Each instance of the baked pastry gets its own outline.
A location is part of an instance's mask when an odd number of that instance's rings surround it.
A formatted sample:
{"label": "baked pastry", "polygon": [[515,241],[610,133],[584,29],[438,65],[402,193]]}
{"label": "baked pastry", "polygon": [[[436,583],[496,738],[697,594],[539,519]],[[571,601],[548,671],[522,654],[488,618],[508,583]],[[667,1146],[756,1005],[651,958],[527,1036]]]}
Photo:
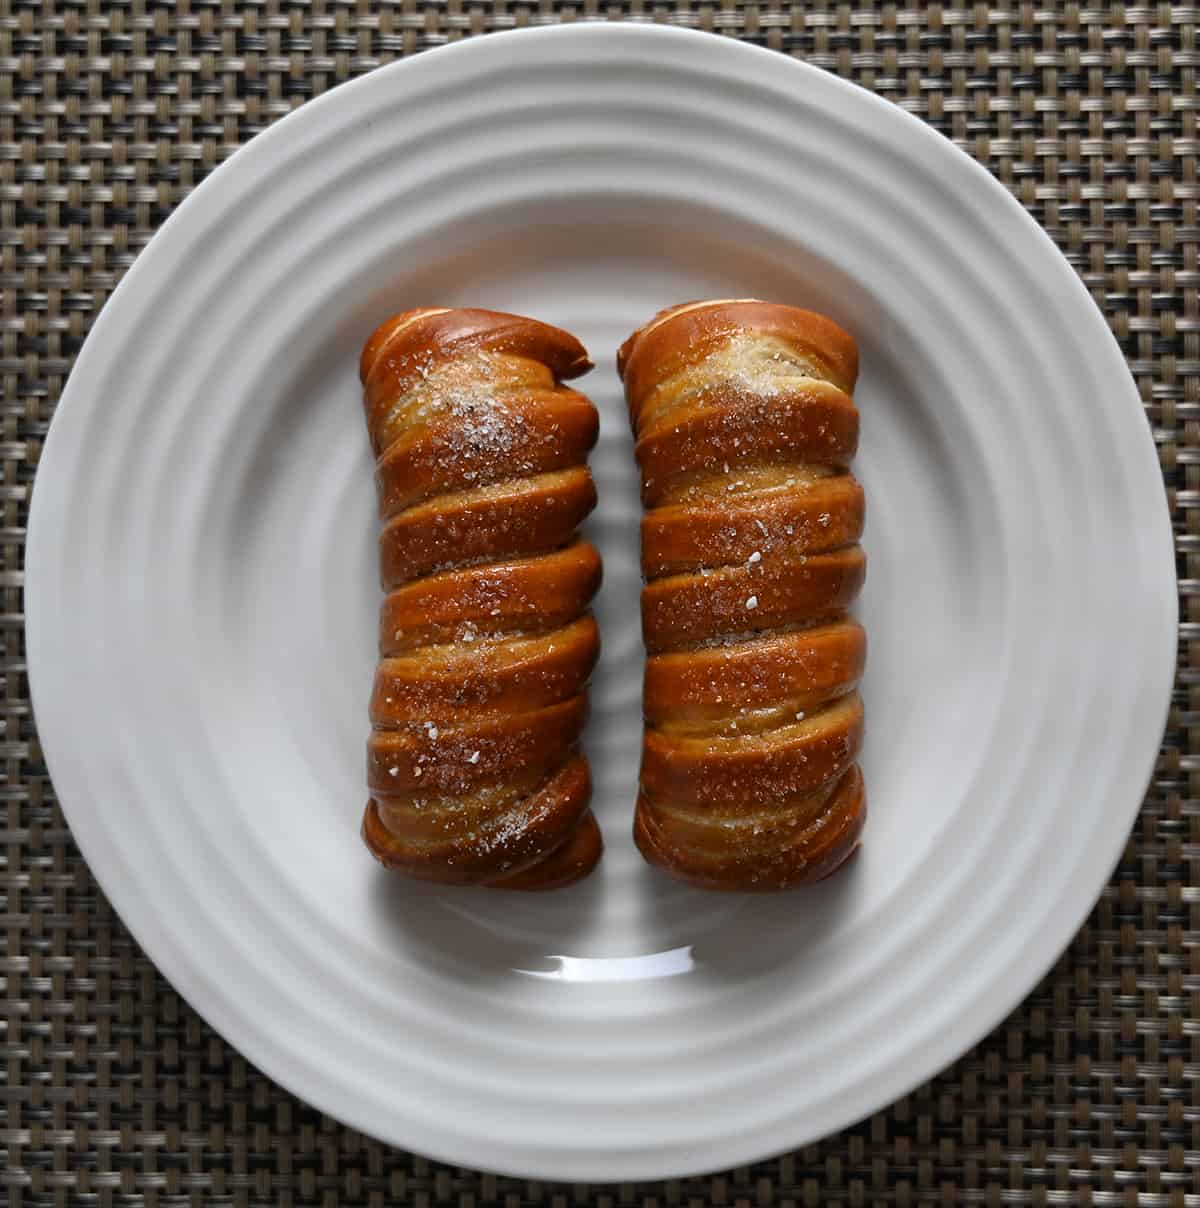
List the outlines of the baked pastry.
{"label": "baked pastry", "polygon": [[591,368],[583,345],[565,331],[522,317],[475,309],[419,309],[389,318],[367,341],[360,362],[367,422],[376,460],[383,601],[379,625],[380,657],[371,701],[364,841],[383,865],[429,881],[523,889],[553,889],[588,874],[601,855],[601,837],[590,807],[590,774],[578,744],[587,713],[586,685],[598,654],[598,631],[588,606],[600,582],[600,556],[576,531],[597,500],[585,458],[597,438],[598,413],[586,397],[560,383]]}
{"label": "baked pastry", "polygon": [[795,308],[748,299],[689,303],[661,313],[626,341],[617,357],[635,432],[645,514],[642,522],[643,628],[648,655],[644,687],[645,731],[634,835],[645,859],[697,887],[734,890],[779,890],[824,878],[845,861],[858,845],[866,813],[863,779],[855,762],[861,743],[864,710],[857,691],[866,649],[864,630],[845,612],[864,581],[863,490],[847,470],[858,440],[858,415],[851,396],[858,370],[854,339],[826,317]]}

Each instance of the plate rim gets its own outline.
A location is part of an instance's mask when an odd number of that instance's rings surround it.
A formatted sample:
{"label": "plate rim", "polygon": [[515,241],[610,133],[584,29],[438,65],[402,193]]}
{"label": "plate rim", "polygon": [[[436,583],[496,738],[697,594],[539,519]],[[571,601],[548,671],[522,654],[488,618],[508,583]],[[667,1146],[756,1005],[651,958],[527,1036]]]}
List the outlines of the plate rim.
{"label": "plate rim", "polygon": [[[24,560],[25,630],[30,698],[36,732],[57,798],[69,825],[87,799],[69,807],[52,768],[63,768],[58,739],[48,740],[38,724],[41,671],[53,658],[53,642],[42,622],[50,551],[44,536],[55,516],[54,481],[42,473],[71,435],[64,420],[93,402],[86,385],[87,369],[111,330],[120,330],[122,303],[137,296],[141,281],[165,246],[163,234],[183,225],[224,182],[278,145],[301,145],[302,122],[335,105],[347,106],[361,88],[433,58],[450,66],[453,58],[492,57],[519,40],[525,43],[648,39],[688,44],[726,78],[736,78],[739,62],[779,75],[794,71],[814,85],[852,96],[907,132],[900,144],[911,154],[919,146],[949,148],[961,167],[1022,221],[1057,265],[1062,284],[1104,329],[1110,359],[1121,367],[1119,391],[1146,417],[1125,357],[1082,281],[1043,227],[984,166],[927,123],[878,94],[788,54],[716,34],[640,20],[612,22],[602,18],[519,29],[462,39],[391,63],[330,89],[279,119],[237,149],[184,198],[137,256],[96,318],[69,374],[45,437],[29,505]],[[1043,933],[1055,938],[1039,945],[1038,957],[990,1003],[972,1003],[956,1024],[919,1049],[921,1059],[867,1090],[841,1094],[820,1137],[827,1137],[901,1098],[940,1072],[988,1034],[1021,1003],[1059,959],[1096,904],[1096,895],[1088,895],[1066,921],[1043,920]],[[1179,606],[1172,521],[1151,428],[1143,421],[1141,440],[1121,453],[1136,484],[1148,476],[1158,485],[1158,532],[1144,538],[1160,547],[1154,556],[1159,582],[1143,584],[1147,617],[1153,612],[1162,628],[1144,672],[1162,706],[1156,728],[1159,737],[1144,761],[1139,783],[1150,784],[1171,704],[1177,654]],[[811,1140],[801,1136],[783,1148],[739,1134],[727,1138],[718,1160],[651,1166],[652,1159],[622,1155],[609,1159],[615,1170],[601,1173],[545,1150],[540,1163],[475,1165],[455,1134],[446,1132],[444,1146],[421,1141],[421,1151],[436,1160],[517,1177],[586,1179],[591,1182],[682,1177],[763,1159]],[[378,1135],[344,1094],[336,1106],[324,1106],[339,1097],[331,1091],[316,1097],[288,1065],[287,1054],[262,1044],[247,1030],[237,1037],[235,995],[219,991],[202,1003],[179,991],[191,1007],[239,1053],[292,1094],[385,1144],[406,1146],[405,1139]],[[172,986],[197,984],[181,945],[168,945],[156,936],[149,943],[138,912],[121,907],[131,899],[112,869],[96,869],[75,826],[71,831],[94,879],[135,941]],[[1097,892],[1101,892],[1118,863],[1145,796],[1132,802]]]}

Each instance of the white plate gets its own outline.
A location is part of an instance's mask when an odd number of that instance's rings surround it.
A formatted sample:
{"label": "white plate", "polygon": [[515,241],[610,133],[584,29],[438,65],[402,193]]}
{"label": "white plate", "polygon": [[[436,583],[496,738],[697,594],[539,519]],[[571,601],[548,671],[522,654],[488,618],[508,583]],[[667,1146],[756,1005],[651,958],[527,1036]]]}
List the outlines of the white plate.
{"label": "white plate", "polygon": [[[199,188],[151,243],[100,316],[58,407],[35,491],[28,547],[29,658],[40,734],[75,836],[107,894],[144,948],[188,1000],[259,1067],[307,1100],[369,1134],[466,1166],[552,1178],[599,1180],[667,1176],[743,1163],[827,1134],[883,1105],[947,1064],[1015,1006],[1073,935],[1116,861],[1152,767],[1171,685],[1176,609],[1169,523],[1151,439],[1121,355],[1079,281],[1032,221],[988,174],[919,122],[863,91],[783,57],[714,37],[648,27],[572,26],[468,41],[382,70],[320,98],[252,142]],[[871,635],[865,768],[872,811],[861,859],[814,890],[768,899],[704,894],[675,886],[640,862],[629,836],[640,737],[636,474],[612,357],[619,341],[658,308],[690,297],[750,295],[792,301],[833,314],[862,344],[860,475],[868,491],[870,575],[861,610]],[[387,877],[358,841],[377,590],[372,474],[355,370],[362,339],[391,311],[426,304],[476,304],[530,313],[576,331],[600,365],[583,383],[603,412],[594,468],[602,502],[589,528],[607,563],[598,609],[605,643],[587,738],[608,851],[598,876],[553,897],[442,890]]]}

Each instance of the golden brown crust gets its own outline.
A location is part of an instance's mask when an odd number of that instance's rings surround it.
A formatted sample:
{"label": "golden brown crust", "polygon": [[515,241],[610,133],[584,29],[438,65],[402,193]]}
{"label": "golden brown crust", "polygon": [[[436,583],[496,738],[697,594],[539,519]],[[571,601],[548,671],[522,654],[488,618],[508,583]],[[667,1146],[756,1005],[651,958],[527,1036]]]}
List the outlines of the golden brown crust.
{"label": "golden brown crust", "polygon": [[748,495],[730,494],[722,501],[655,507],[644,516],[641,527],[643,572],[648,579],[718,566],[742,564],[765,548],[790,545],[805,548],[811,556],[832,551],[859,540],[864,523],[864,497],[860,485],[847,474],[820,480],[802,491],[784,487]]}
{"label": "golden brown crust", "polygon": [[381,584],[388,592],[412,578],[449,564],[479,560],[496,560],[552,551],[571,540],[579,525],[596,504],[596,489],[586,466],[576,466],[551,474],[537,475],[502,484],[499,488],[448,496],[398,514],[385,524],[380,535]]}
{"label": "golden brown crust", "polygon": [[625,384],[635,426],[640,426],[638,412],[667,378],[700,361],[735,335],[748,331],[784,342],[802,356],[811,359],[820,375],[850,394],[858,373],[858,349],[852,337],[825,316],[797,308],[750,299],[684,303],[659,313],[647,324],[628,338],[618,352],[618,370]]}
{"label": "golden brown crust", "polygon": [[488,882],[491,888],[540,891],[565,887],[584,877],[599,861],[603,848],[602,835],[593,813],[589,810],[582,814],[564,841],[537,864]]}
{"label": "golden brown crust", "polygon": [[373,794],[466,797],[478,788],[497,783],[531,792],[563,761],[563,754],[579,740],[587,713],[587,700],[582,693],[523,713],[492,715],[470,721],[446,721],[441,724],[410,722],[401,729],[373,731],[368,741],[367,783]]}
{"label": "golden brown crust", "polygon": [[383,865],[429,881],[525,889],[557,888],[585,876],[600,857],[600,835],[589,807],[590,777],[578,744],[587,713],[586,684],[598,655],[598,632],[588,607],[600,581],[599,556],[576,532],[596,498],[585,459],[598,434],[595,407],[560,381],[590,368],[583,348],[570,334],[523,317],[476,310],[426,309],[393,316],[367,340],[360,366],[381,513],[380,566],[386,595],[379,617],[379,661],[372,698],[363,840]]}
{"label": "golden brown crust", "polygon": [[360,375],[370,403],[372,379],[391,377],[397,385],[387,392],[394,397],[403,394],[430,364],[466,359],[470,353],[481,351],[507,354],[544,367],[555,381],[569,380],[585,373],[593,367],[582,344],[568,332],[527,317],[474,308],[422,308],[399,313],[378,326],[364,346],[360,360]]}
{"label": "golden brown crust", "polygon": [[765,631],[837,616],[857,597],[865,577],[865,556],[857,545],[811,556],[781,552],[752,564],[718,568],[708,572],[665,577],[646,584],[642,593],[643,634],[651,653],[750,631]]}
{"label": "golden brown crust", "polygon": [[780,710],[792,718],[851,691],[861,678],[866,654],[866,634],[855,621],[846,620],[814,628],[767,635],[739,643],[656,655],[647,660],[643,703],[647,723],[680,729],[695,724],[704,728],[723,723],[729,717],[729,701],[744,710]]}
{"label": "golden brown crust", "polygon": [[793,724],[747,735],[722,733],[698,736],[668,732],[656,727],[646,731],[640,780],[644,794],[653,800],[686,802],[689,807],[710,807],[733,801],[749,808],[766,807],[802,792],[814,790],[846,771],[857,755],[861,745],[863,711],[861,700],[855,692]]}
{"label": "golden brown crust", "polygon": [[642,616],[648,653],[644,699],[646,725],[634,835],[645,858],[691,884],[714,889],[777,890],[821,879],[845,863],[859,842],[867,805],[856,758],[862,742],[863,708],[856,690],[865,657],[865,634],[845,613],[864,581],[863,492],[846,470],[858,442],[858,414],[850,395],[858,370],[854,340],[828,319],[796,308],[747,300],[689,303],[663,312],[625,342],[618,359],[634,428],[644,504]]}
{"label": "golden brown crust", "polygon": [[528,889],[559,888],[588,874],[601,855],[600,843],[579,845],[578,837],[599,836],[589,805],[591,786],[586,760],[575,754],[536,790],[515,799],[511,796],[481,797],[488,812],[455,810],[452,798],[374,795],[368,803],[361,831],[370,850],[384,866],[427,881]]}
{"label": "golden brown crust", "polygon": [[599,650],[598,628],[589,612],[560,629],[548,633],[512,634],[426,647],[397,656],[380,658],[370,705],[372,724],[388,728],[411,720],[458,721],[467,718],[519,713],[557,703],[584,690]]}
{"label": "golden brown crust", "polygon": [[[601,567],[599,555],[591,544],[578,539],[558,549],[558,542],[548,543],[549,553],[469,566],[449,574],[435,574],[398,588],[386,597],[381,608],[379,628],[380,655],[388,656],[403,654],[420,647],[447,642],[462,635],[469,625],[478,640],[516,632],[537,633],[564,628],[584,612],[600,585]],[[470,539],[475,530],[468,530],[460,546],[466,561],[479,556],[478,543]],[[498,540],[495,547],[499,553],[512,543]],[[543,543],[537,539],[530,544],[536,549]]]}
{"label": "golden brown crust", "polygon": [[650,508],[666,500],[672,483],[705,471],[731,473],[723,468],[741,461],[779,464],[822,464],[846,467],[857,449],[858,418],[849,397],[825,383],[805,384],[778,398],[747,400],[744,394],[730,394],[670,412],[673,418],[640,435],[635,450],[642,476],[642,502]]}
{"label": "golden brown crust", "polygon": [[787,812],[770,824],[747,823],[734,841],[714,845],[708,828],[694,828],[656,807],[643,796],[639,797],[634,826],[634,840],[646,859],[681,880],[700,888],[757,892],[786,889],[823,880],[843,865],[856,851],[866,819],[866,799],[860,770],[855,764],[838,783],[836,792],[820,799],[797,817]]}
{"label": "golden brown crust", "polygon": [[398,438],[384,448],[377,461],[376,482],[381,517],[386,519],[429,498],[556,471],[582,463],[598,437],[598,417],[592,404],[577,392],[563,392],[563,397],[545,402],[520,395],[507,397],[488,382],[481,396],[410,424]]}

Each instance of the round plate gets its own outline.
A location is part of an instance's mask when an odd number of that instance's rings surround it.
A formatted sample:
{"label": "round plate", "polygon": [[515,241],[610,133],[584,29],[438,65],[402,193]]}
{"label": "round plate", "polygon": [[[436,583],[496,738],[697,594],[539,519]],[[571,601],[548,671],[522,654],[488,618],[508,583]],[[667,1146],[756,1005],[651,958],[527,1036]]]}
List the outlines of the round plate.
{"label": "round plate", "polygon": [[[1113,869],[1151,770],[1171,685],[1176,609],[1169,523],[1150,435],[1120,353],[1080,282],[1027,215],[985,171],[916,120],[865,92],[783,57],[718,38],[642,26],[569,26],[467,41],[381,70],[310,103],[233,156],[167,222],[99,317],[54,418],[34,496],[28,551],[29,660],[40,735],[74,833],[99,881],[140,943],[185,997],[256,1065],[307,1100],[368,1134],[468,1167],[575,1181],[671,1176],[746,1162],[818,1138],[878,1108],[945,1066],[1014,1006],[1072,937]],[[630,840],[641,725],[635,464],[612,358],[620,340],[659,308],[685,299],[753,295],[828,311],[861,341],[862,477],[870,504],[866,777],[872,810],[861,858],[813,890],[766,898],[691,892],[644,866]],[[594,469],[602,501],[589,526],[607,565],[598,607],[604,642],[587,739],[608,852],[597,876],[547,897],[438,889],[387,876],[358,840],[377,589],[372,473],[355,369],[362,340],[389,313],[419,304],[484,306],[534,314],[579,334],[600,366],[582,383],[603,413]]]}

